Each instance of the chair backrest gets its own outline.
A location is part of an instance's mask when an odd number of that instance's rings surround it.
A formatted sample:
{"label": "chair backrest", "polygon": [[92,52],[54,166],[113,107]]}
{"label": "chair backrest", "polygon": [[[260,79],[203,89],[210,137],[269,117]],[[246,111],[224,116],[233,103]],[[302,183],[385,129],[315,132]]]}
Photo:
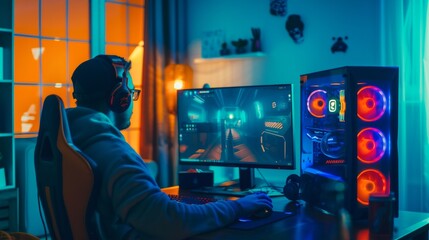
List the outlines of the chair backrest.
{"label": "chair backrest", "polygon": [[35,170],[37,182],[38,194],[42,205],[49,230],[52,239],[76,239],[80,240],[91,239],[96,239],[96,228],[93,224],[93,220],[96,200],[95,197],[97,186],[96,165],[93,160],[83,154],[72,142],[66,114],[62,99],[56,95],[49,95],[44,101],[41,115],[39,132],[35,150]]}

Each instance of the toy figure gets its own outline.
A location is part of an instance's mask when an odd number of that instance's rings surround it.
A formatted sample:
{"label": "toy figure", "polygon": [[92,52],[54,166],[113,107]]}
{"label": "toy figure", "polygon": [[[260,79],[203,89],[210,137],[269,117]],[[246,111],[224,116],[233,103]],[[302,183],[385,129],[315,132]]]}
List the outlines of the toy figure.
{"label": "toy figure", "polygon": [[256,52],[261,51],[261,41],[260,37],[261,33],[260,28],[251,28],[253,38],[251,39],[252,43],[251,50],[252,52]]}

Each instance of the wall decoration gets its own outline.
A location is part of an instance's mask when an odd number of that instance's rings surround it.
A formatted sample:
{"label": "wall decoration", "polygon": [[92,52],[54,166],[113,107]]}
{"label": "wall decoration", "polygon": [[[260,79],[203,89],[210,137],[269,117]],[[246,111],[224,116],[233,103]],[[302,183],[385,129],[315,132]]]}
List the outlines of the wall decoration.
{"label": "wall decoration", "polygon": [[225,40],[225,34],[224,30],[218,29],[219,30],[215,30],[203,32],[201,47],[201,54],[203,58],[207,58],[216,57],[220,56],[219,49]]}
{"label": "wall decoration", "polygon": [[336,42],[331,46],[331,52],[333,53],[340,52],[344,52],[344,54],[347,50],[348,46],[345,42],[344,40],[348,40],[348,38],[346,35],[343,40],[343,38],[341,37],[336,38],[336,37],[331,38]]}
{"label": "wall decoration", "polygon": [[261,45],[261,32],[260,28],[251,28],[251,30],[253,38],[251,40],[252,45],[251,46],[251,51],[253,52],[257,52],[262,50]]}
{"label": "wall decoration", "polygon": [[287,0],[270,0],[270,11],[271,15],[278,16],[285,16],[287,12]]}
{"label": "wall decoration", "polygon": [[236,54],[241,54],[246,52],[246,47],[248,43],[248,40],[246,39],[241,39],[241,38],[235,41],[232,41],[232,45],[236,48]]}
{"label": "wall decoration", "polygon": [[290,36],[293,40],[295,43],[299,44],[303,42],[304,38],[304,24],[302,21],[300,16],[295,14],[292,14],[291,16],[290,14],[285,24],[285,27]]}
{"label": "wall decoration", "polygon": [[227,42],[223,42],[221,46],[220,53],[221,56],[229,55],[231,52],[227,45]]}

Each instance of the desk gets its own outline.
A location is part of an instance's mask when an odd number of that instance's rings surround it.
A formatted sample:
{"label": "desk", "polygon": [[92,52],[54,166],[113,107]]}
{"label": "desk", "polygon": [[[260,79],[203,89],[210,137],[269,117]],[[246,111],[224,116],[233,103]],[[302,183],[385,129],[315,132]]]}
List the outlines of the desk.
{"label": "desk", "polygon": [[[275,222],[252,230],[238,230],[229,228],[225,228],[192,237],[191,240],[212,239],[226,240],[247,239],[256,239],[260,240],[279,239],[295,239],[299,240],[306,239],[331,239],[337,228],[335,217],[311,209],[303,204],[297,211],[296,215]],[[394,219],[394,234],[393,239],[401,239],[428,240],[429,222],[429,213],[424,213],[404,211],[399,211],[399,217]],[[367,226],[363,225],[353,227],[351,234],[353,239],[360,240],[369,239],[369,230]],[[289,201],[284,197],[274,197],[273,202],[275,211],[283,211]],[[173,187],[163,190],[168,193],[177,193],[179,188]]]}

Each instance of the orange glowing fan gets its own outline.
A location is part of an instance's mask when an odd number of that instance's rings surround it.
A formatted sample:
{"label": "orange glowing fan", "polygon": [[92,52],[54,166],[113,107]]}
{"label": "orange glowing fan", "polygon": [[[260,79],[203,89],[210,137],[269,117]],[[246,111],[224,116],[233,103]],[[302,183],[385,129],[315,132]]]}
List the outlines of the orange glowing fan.
{"label": "orange glowing fan", "polygon": [[371,194],[387,195],[389,191],[387,187],[386,178],[380,171],[373,169],[367,169],[362,171],[357,178],[357,199],[361,204],[365,205],[369,205],[369,198]]}
{"label": "orange glowing fan", "polygon": [[377,162],[381,158],[382,158],[386,150],[386,139],[382,132],[375,128],[365,128],[358,133],[357,138],[357,156],[360,161],[366,163],[372,163]]}
{"label": "orange glowing fan", "polygon": [[367,86],[360,89],[357,94],[358,101],[357,112],[359,118],[364,121],[371,122],[379,119],[384,113],[386,109],[386,98],[383,92],[378,88],[374,86]]}
{"label": "orange glowing fan", "polygon": [[307,99],[307,108],[311,115],[318,118],[322,118],[325,117],[326,111],[326,91],[322,90],[316,90],[311,93]]}

